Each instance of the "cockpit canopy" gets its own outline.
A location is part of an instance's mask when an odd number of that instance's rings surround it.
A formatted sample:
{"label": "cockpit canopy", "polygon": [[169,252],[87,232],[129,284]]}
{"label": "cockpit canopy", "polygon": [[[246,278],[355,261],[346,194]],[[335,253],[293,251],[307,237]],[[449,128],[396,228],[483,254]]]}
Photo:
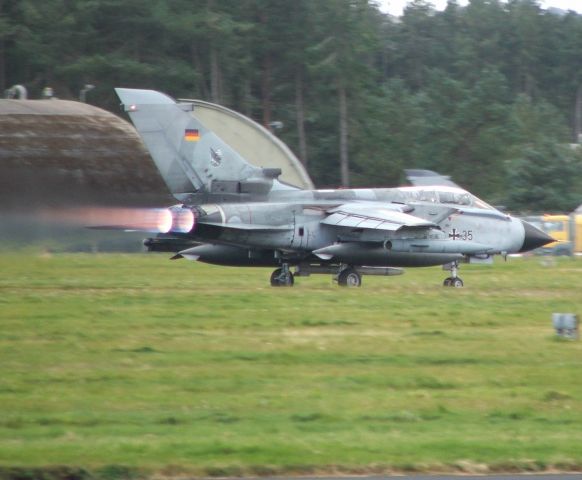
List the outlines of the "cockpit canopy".
{"label": "cockpit canopy", "polygon": [[398,189],[402,196],[403,203],[415,202],[428,202],[455,205],[490,210],[495,210],[495,208],[468,192],[462,189],[454,187],[438,186],[433,187],[402,187]]}

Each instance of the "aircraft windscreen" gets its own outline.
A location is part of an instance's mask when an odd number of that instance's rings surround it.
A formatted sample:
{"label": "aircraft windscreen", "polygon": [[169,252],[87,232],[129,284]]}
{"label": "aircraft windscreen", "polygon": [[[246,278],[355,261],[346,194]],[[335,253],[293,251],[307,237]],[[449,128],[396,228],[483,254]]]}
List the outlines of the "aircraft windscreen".
{"label": "aircraft windscreen", "polygon": [[447,204],[457,205],[476,208],[490,210],[495,210],[493,207],[477,197],[461,189],[449,189],[445,190],[441,190],[437,191],[440,203]]}
{"label": "aircraft windscreen", "polygon": [[495,208],[482,200],[472,195],[473,199],[473,207],[483,209],[492,210],[496,210]]}
{"label": "aircraft windscreen", "polygon": [[496,209],[485,202],[466,191],[458,188],[449,187],[433,188],[426,188],[411,187],[400,189],[407,201],[416,201],[437,203],[455,205],[490,210]]}
{"label": "aircraft windscreen", "polygon": [[438,192],[439,198],[440,203],[449,204],[461,205],[465,206],[469,206],[472,204],[471,197],[468,193],[464,192],[456,192],[448,191],[444,192]]}

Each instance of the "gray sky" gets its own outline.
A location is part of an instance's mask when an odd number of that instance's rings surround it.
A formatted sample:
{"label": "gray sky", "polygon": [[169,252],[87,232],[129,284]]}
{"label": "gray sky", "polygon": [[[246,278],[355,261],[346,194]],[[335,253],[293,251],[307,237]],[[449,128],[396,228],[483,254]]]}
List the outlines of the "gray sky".
{"label": "gray sky", "polygon": [[[555,7],[565,10],[573,10],[582,13],[582,0],[542,0],[539,2],[542,8]],[[404,7],[408,2],[408,0],[377,0],[381,10],[384,12],[390,13],[397,16],[401,15]],[[447,0],[431,0],[431,2],[437,9],[442,10],[446,6]],[[459,0],[459,5],[466,5],[469,0]]]}

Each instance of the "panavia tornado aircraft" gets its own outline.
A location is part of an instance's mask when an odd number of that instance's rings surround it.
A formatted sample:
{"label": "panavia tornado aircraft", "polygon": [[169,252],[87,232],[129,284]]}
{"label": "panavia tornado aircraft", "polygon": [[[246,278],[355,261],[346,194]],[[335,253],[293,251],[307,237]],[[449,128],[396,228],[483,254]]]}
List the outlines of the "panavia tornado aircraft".
{"label": "panavia tornado aircraft", "polygon": [[432,178],[447,178],[427,171],[411,171],[417,180],[412,187],[369,189],[304,190],[279,182],[280,169],[254,167],[196,118],[192,104],[178,103],[168,96],[157,91],[117,88],[116,92],[150,153],[169,189],[180,204],[159,211],[157,222],[158,236],[145,241],[150,250],[177,252],[174,258],[184,258],[218,265],[276,267],[271,276],[271,286],[292,286],[296,277],[319,273],[331,274],[340,286],[361,286],[362,275],[393,275],[402,273],[401,267],[443,266],[451,273],[444,281],[444,286],[463,287],[457,272],[461,262],[487,262],[493,255],[525,252],[552,242],[552,238],[528,223],[505,214],[452,183],[431,185]]}

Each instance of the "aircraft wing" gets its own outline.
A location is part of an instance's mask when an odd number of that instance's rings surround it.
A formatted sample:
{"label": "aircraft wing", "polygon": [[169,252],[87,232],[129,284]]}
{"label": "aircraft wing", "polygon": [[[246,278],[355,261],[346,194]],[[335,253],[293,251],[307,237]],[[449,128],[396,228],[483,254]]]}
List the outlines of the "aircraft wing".
{"label": "aircraft wing", "polygon": [[323,224],[339,227],[392,231],[396,231],[404,227],[429,228],[440,228],[435,223],[415,216],[404,213],[398,209],[394,209],[381,206],[375,203],[350,203],[341,205],[328,211],[329,215],[320,222]]}

